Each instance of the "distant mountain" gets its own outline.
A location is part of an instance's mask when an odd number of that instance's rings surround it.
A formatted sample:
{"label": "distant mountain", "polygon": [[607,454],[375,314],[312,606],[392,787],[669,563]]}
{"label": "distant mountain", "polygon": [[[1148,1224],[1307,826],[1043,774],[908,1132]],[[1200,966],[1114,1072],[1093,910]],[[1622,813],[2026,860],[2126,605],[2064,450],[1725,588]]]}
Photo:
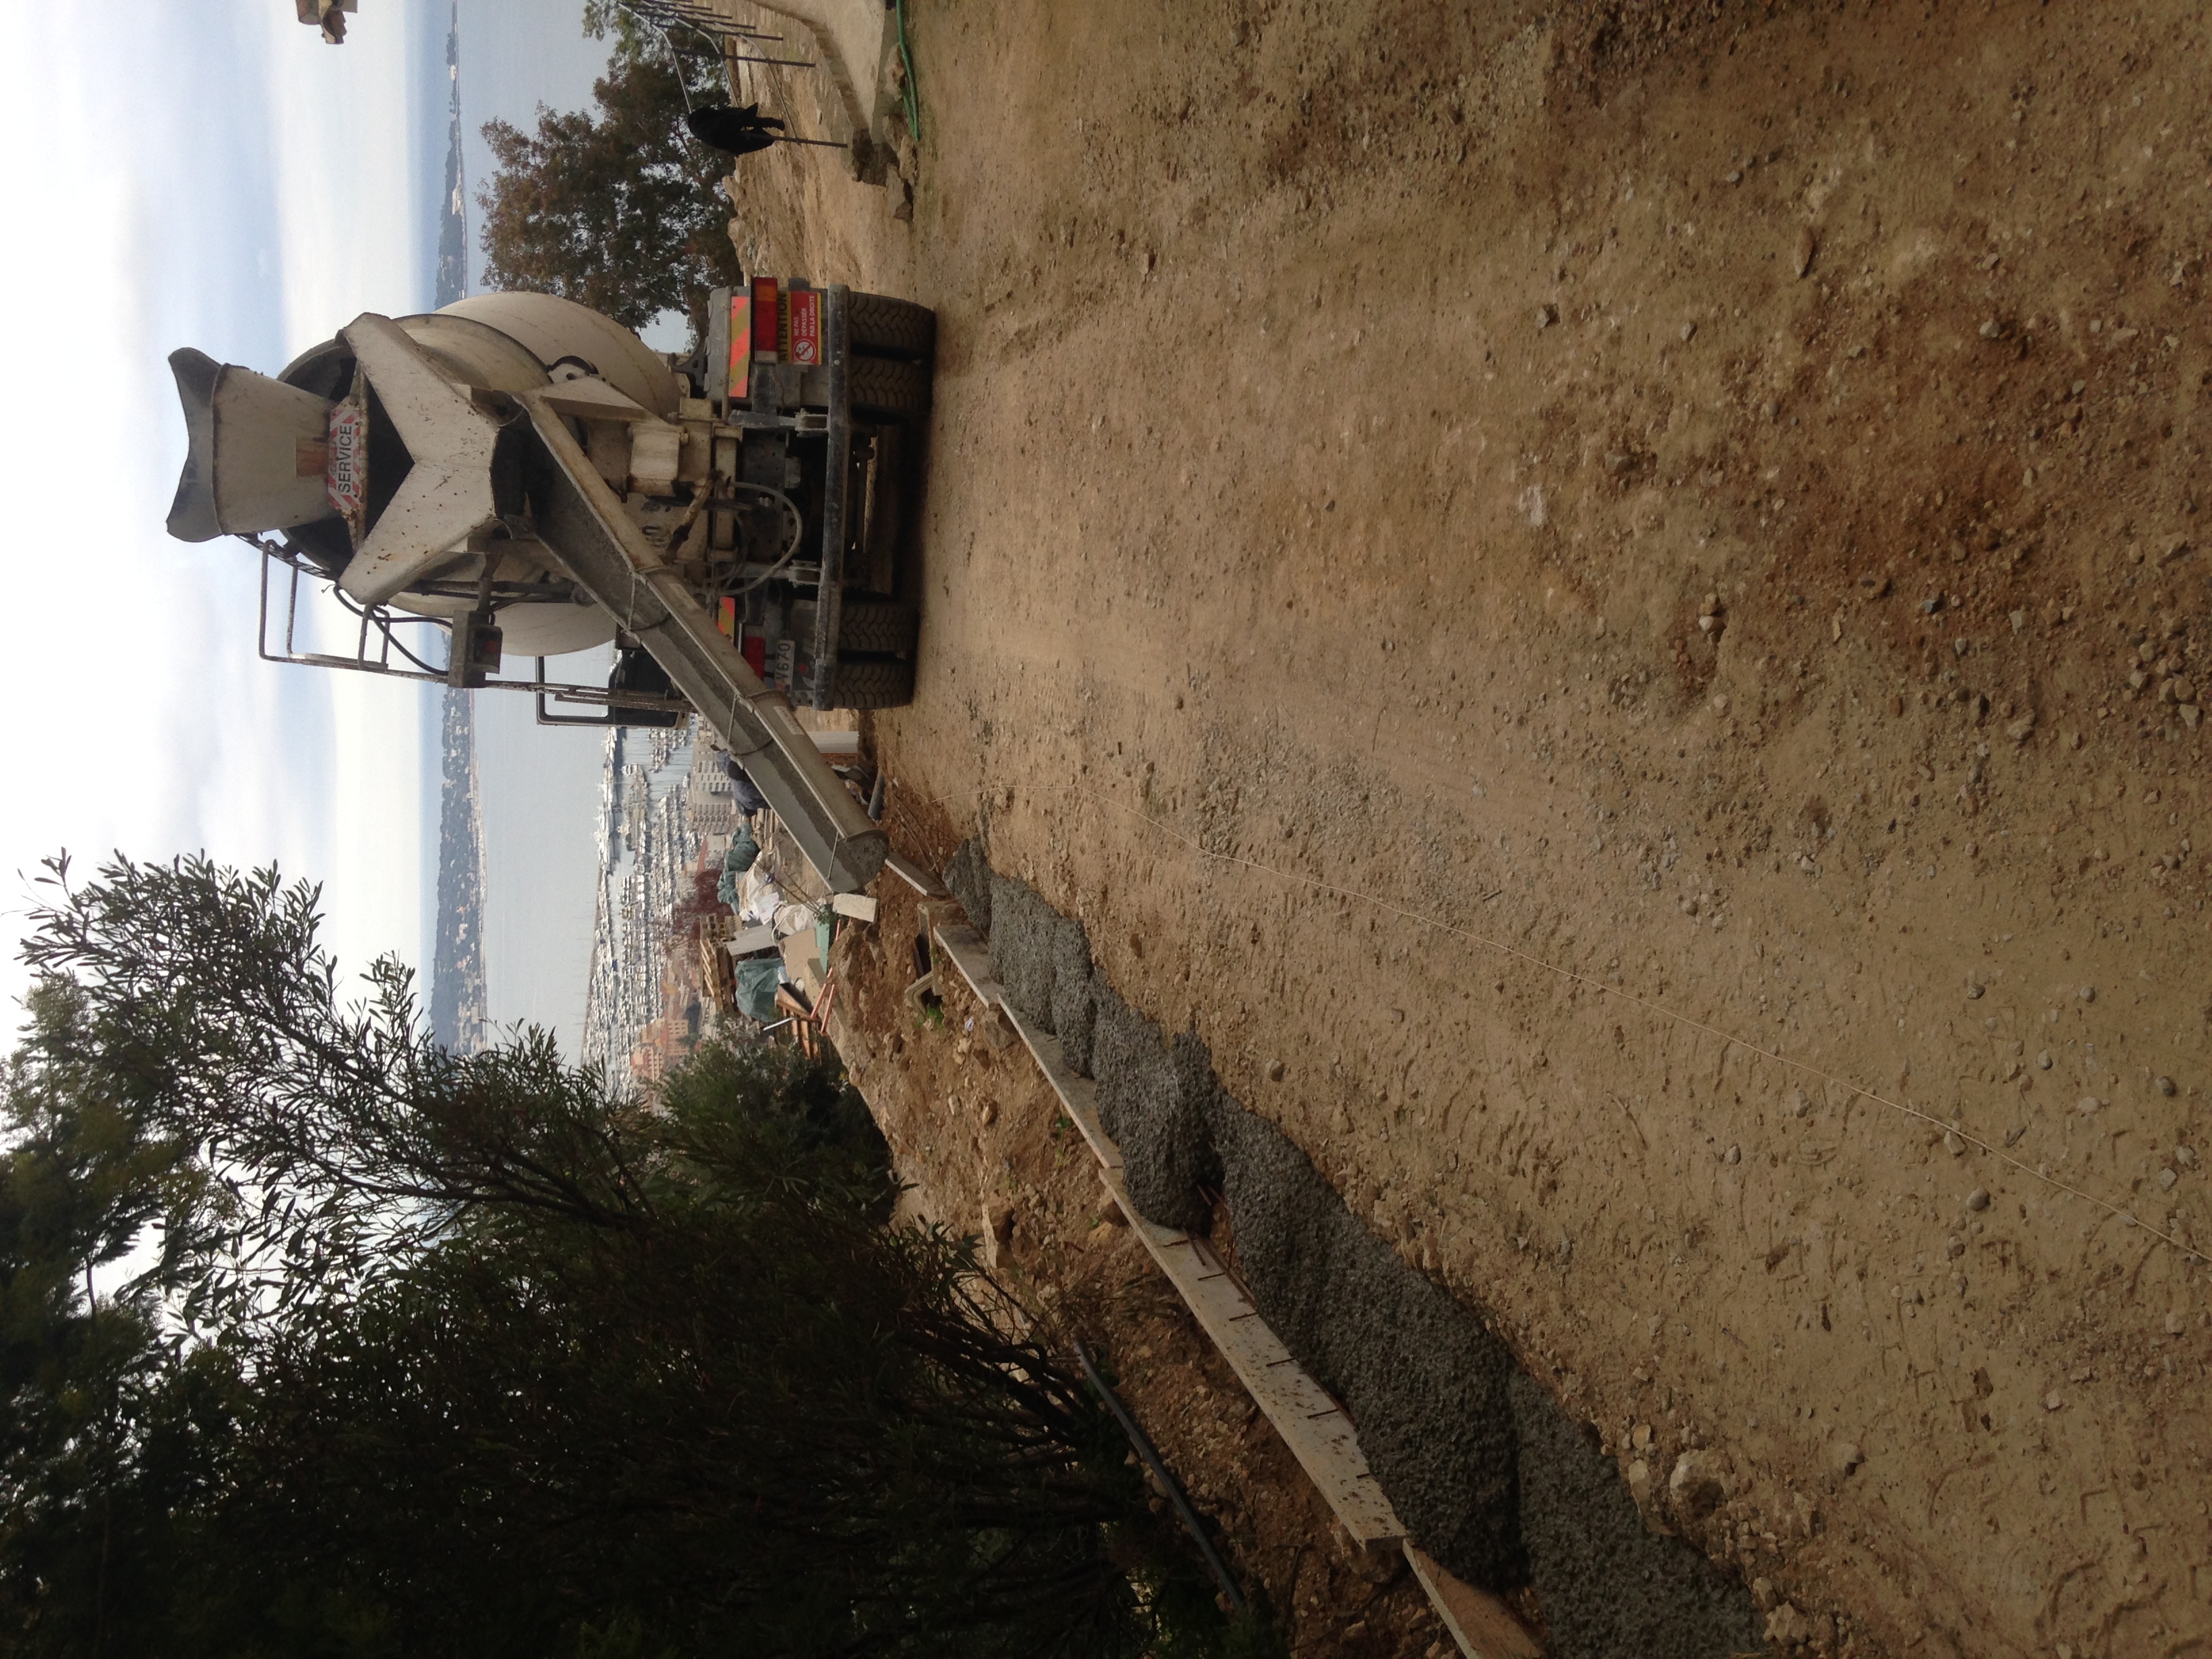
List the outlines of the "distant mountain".
{"label": "distant mountain", "polygon": [[453,9],[447,48],[449,87],[449,140],[440,218],[434,304],[439,308],[466,296],[468,254],[465,185],[463,170],[463,126],[459,79],[459,48],[457,2]]}
{"label": "distant mountain", "polygon": [[[474,1053],[487,1042],[487,994],[483,949],[484,860],[471,695],[466,691],[443,690],[438,879],[429,1012],[434,1035],[441,1043],[457,1053]],[[453,10],[447,49],[450,94],[449,145],[441,215],[435,304],[441,307],[466,295],[466,226],[462,174],[462,127],[458,74],[459,46],[457,3]]]}
{"label": "distant mountain", "polygon": [[443,692],[440,847],[433,968],[429,1011],[433,1033],[441,1044],[457,1053],[471,1054],[485,1045],[488,1018],[487,994],[483,950],[484,895],[483,836],[471,694],[450,690]]}

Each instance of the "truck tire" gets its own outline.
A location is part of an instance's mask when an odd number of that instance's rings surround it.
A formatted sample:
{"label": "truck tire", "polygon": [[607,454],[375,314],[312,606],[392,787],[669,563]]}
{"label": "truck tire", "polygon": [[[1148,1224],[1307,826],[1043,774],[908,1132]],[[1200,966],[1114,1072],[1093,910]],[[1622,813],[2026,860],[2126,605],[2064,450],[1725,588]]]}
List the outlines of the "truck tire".
{"label": "truck tire", "polygon": [[910,653],[915,647],[919,629],[918,608],[912,604],[897,600],[847,599],[841,606],[838,645],[839,652],[888,655]]}
{"label": "truck tire", "polygon": [[930,403],[930,369],[927,364],[855,356],[848,360],[848,383],[850,404],[855,410],[902,417],[925,413]]}
{"label": "truck tire", "polygon": [[902,707],[911,703],[914,697],[915,667],[911,661],[885,659],[840,659],[833,684],[833,708],[859,711]]}
{"label": "truck tire", "polygon": [[854,292],[848,295],[847,316],[849,342],[855,351],[881,356],[927,360],[933,353],[936,321],[933,312],[915,303],[881,295]]}

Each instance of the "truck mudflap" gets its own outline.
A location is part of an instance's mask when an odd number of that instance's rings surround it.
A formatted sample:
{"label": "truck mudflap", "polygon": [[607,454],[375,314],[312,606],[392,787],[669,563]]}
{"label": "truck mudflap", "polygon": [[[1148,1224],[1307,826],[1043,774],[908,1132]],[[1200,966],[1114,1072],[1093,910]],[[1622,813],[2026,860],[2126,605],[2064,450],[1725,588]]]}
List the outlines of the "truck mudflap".
{"label": "truck mudflap", "polygon": [[830,768],[782,694],[764,684],[703,605],[647,540],[568,428],[547,388],[518,394],[545,460],[546,497],[535,526],[540,538],[575,580],[652,655],[742,765],[833,892],[858,891],[873,878],[888,854],[888,839]]}

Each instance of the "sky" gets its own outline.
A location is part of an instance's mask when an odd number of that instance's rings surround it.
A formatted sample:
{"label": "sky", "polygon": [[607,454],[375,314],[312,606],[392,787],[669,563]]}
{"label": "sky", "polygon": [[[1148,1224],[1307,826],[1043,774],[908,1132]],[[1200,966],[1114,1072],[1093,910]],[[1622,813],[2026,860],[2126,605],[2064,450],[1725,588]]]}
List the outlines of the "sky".
{"label": "sky", "polygon": [[[295,22],[289,0],[198,0],[169,8],[53,2],[0,5],[0,130],[13,161],[0,185],[14,254],[1,263],[0,576],[9,634],[0,665],[0,912],[9,948],[0,966],[0,1010],[12,1027],[26,976],[14,956],[42,860],[65,848],[85,871],[118,848],[143,860],[196,851],[322,884],[326,943],[349,973],[384,952],[426,962],[426,884],[434,882],[434,774],[425,769],[424,694],[411,685],[258,661],[254,646],[258,562],[243,544],[173,542],[162,527],[184,453],[184,430],[165,357],[180,344],[269,373],[366,309],[398,315],[428,305],[437,186],[445,144],[444,3],[365,0],[343,48]],[[470,119],[582,103],[605,51],[575,27],[580,3],[474,0],[463,7],[464,111]],[[532,733],[588,750],[595,799],[597,747],[568,732]],[[488,845],[495,871],[515,861]]]}
{"label": "sky", "polygon": [[[538,726],[532,700],[511,694],[479,694],[476,711],[480,799],[485,842],[484,952],[488,1012],[495,1030],[527,1022],[552,1029],[572,1059],[579,1054],[593,915],[597,824],[604,733]],[[460,0],[464,169],[473,239],[477,211],[473,198],[492,165],[479,128],[495,117],[530,129],[540,103],[560,111],[585,107],[606,64],[607,45],[582,36],[580,0]],[[604,683],[607,658],[602,653],[548,663],[549,676]],[[470,270],[472,291],[483,262],[477,255]]]}

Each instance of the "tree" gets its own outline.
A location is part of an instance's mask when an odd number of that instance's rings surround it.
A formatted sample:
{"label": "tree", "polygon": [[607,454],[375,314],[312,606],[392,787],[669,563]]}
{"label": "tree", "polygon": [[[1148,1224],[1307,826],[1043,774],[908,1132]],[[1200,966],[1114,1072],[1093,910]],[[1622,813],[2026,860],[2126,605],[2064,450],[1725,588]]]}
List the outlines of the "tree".
{"label": "tree", "polygon": [[[649,1101],[617,1096],[534,1030],[464,1058],[423,1036],[403,968],[377,963],[366,1001],[348,1003],[316,935],[315,890],[191,859],[149,867],[118,859],[80,885],[59,861],[22,952],[39,976],[29,1032],[5,1076],[12,1144],[0,1158],[0,1375],[9,1407],[0,1480],[0,1643],[24,1654],[640,1655],[1134,1655],[1212,1650],[1224,1634],[1200,1570],[1152,1517],[1118,1437],[1042,1333],[1026,1334],[957,1240],[890,1220],[897,1188],[866,1108],[836,1075],[783,1050],[707,1049]],[[85,1284],[128,1259],[139,1271],[94,1299]]]}
{"label": "tree", "polygon": [[578,301],[635,330],[665,311],[683,311],[701,338],[709,289],[743,280],[718,187],[727,161],[694,141],[684,129],[685,79],[694,82],[693,100],[722,101],[718,64],[672,55],[659,40],[622,29],[607,75],[593,86],[598,113],[540,110],[534,135],[497,119],[482,128],[498,169],[477,199],[484,214],[481,240],[487,260],[482,280],[488,287],[549,292]]}

